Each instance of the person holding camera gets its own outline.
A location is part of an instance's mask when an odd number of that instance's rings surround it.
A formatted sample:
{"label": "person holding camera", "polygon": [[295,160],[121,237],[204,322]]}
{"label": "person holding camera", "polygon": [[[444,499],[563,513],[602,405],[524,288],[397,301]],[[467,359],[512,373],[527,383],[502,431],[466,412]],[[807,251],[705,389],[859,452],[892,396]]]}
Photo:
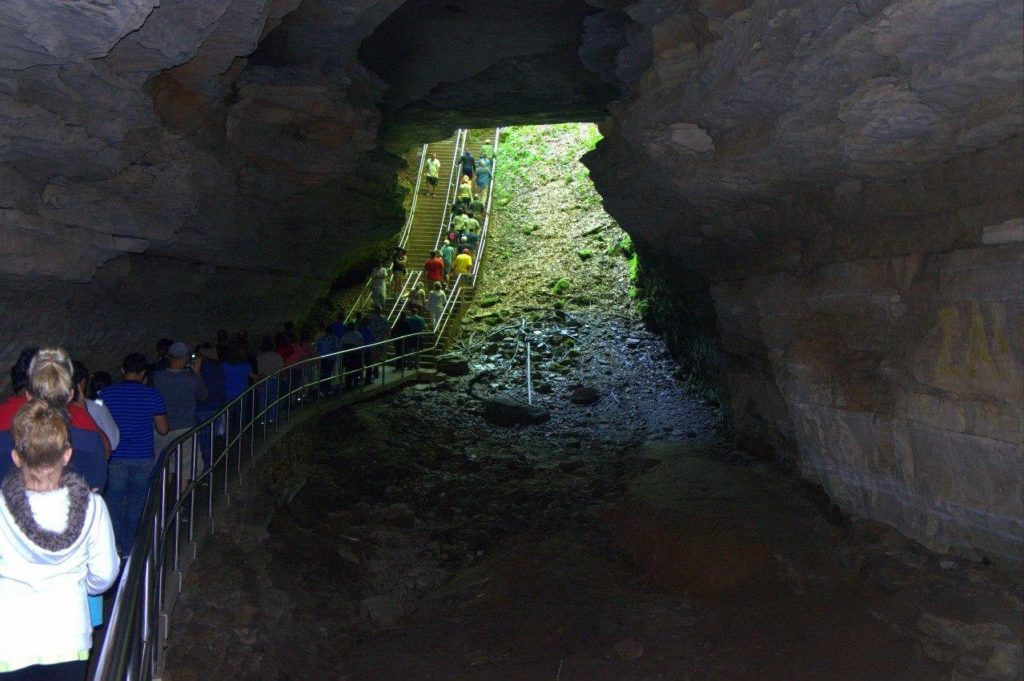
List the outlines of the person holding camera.
{"label": "person holding camera", "polygon": [[[152,378],[152,386],[158,390],[166,405],[169,430],[166,434],[155,436],[154,448],[157,455],[176,439],[196,426],[197,403],[208,399],[208,390],[201,374],[202,356],[191,353],[189,345],[177,340],[168,349],[169,367],[155,373]],[[194,455],[193,438],[181,443],[181,471],[180,484],[182,488],[192,477]],[[203,469],[203,462],[200,457],[196,462],[196,473]]]}

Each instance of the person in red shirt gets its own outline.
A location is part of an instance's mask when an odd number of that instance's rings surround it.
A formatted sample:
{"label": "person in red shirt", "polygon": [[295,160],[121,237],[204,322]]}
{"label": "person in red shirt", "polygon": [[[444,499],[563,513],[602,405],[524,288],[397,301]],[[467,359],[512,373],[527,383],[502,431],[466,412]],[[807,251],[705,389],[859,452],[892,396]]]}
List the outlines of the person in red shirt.
{"label": "person in red shirt", "polygon": [[[0,430],[11,430],[14,416],[20,407],[29,400],[29,367],[32,359],[39,348],[32,347],[23,349],[17,361],[10,371],[11,382],[14,394],[0,404]],[[84,430],[101,432],[95,421],[85,409],[76,404],[71,404],[68,409],[71,425]]]}
{"label": "person in red shirt", "polygon": [[424,264],[425,277],[428,283],[427,286],[431,289],[434,282],[443,282],[445,273],[445,264],[438,250],[433,250],[430,257]]}
{"label": "person in red shirt", "polygon": [[[107,459],[110,454],[108,439],[85,409],[79,405],[70,403],[73,392],[71,378],[73,373],[67,353],[61,349],[52,348],[41,351],[37,348],[24,349],[11,371],[11,381],[16,394],[0,404],[0,452],[10,451],[13,446],[12,431],[14,416],[20,407],[30,400],[40,399],[51,403],[51,407],[67,411],[70,420],[69,429],[73,452],[70,466],[85,478],[90,488],[96,491],[102,491],[107,482]],[[62,381],[40,379],[38,387],[44,392],[33,394],[31,370],[33,366],[33,360],[39,360],[41,366],[47,364],[52,371],[40,371],[40,376],[44,375],[50,379],[65,372],[67,385]],[[13,466],[12,457],[0,455],[0,480],[4,477]],[[59,390],[68,387],[66,395]]]}

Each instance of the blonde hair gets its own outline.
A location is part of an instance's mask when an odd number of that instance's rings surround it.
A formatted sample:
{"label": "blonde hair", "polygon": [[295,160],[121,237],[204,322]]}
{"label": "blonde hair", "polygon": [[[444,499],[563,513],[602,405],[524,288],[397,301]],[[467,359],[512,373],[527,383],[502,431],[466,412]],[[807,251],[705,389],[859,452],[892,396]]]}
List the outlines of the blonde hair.
{"label": "blonde hair", "polygon": [[16,414],[13,421],[12,432],[16,448],[27,469],[43,469],[61,465],[63,454],[71,448],[66,413],[62,410],[53,408],[41,400],[31,400],[23,405]]}
{"label": "blonde hair", "polygon": [[33,397],[44,401],[51,407],[59,409],[66,408],[74,394],[73,375],[73,367],[67,352],[62,347],[40,348],[34,356],[29,367],[29,390]]}

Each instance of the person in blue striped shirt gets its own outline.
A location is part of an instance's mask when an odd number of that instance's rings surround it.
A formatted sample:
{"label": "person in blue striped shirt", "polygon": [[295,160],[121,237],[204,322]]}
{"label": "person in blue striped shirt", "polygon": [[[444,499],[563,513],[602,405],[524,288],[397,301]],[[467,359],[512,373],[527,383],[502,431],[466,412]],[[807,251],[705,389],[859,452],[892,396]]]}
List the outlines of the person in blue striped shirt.
{"label": "person in blue striped shirt", "polygon": [[148,369],[145,356],[140,353],[130,353],[122,364],[123,381],[105,388],[100,394],[119,429],[120,441],[109,462],[107,491],[106,495],[120,555],[129,555],[144,506],[155,461],[154,444],[154,430],[162,435],[168,433],[169,425],[165,403],[159,392],[143,383]]}

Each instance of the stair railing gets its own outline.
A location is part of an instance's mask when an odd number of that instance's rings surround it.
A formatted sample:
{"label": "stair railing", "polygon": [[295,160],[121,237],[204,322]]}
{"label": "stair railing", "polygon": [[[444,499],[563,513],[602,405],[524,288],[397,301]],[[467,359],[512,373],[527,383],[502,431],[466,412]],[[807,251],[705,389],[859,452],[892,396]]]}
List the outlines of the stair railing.
{"label": "stair railing", "polygon": [[439,250],[442,241],[447,233],[451,217],[451,207],[455,200],[462,175],[461,168],[461,156],[464,151],[468,135],[468,129],[460,129],[457,135],[452,169],[446,194],[445,202],[433,250]]}
{"label": "stair railing", "polygon": [[387,317],[388,321],[392,326],[398,320],[407,305],[408,298],[415,287],[420,281],[423,275],[423,271],[418,271],[407,276],[402,289],[399,293],[394,303],[388,312]]}
{"label": "stair railing", "polygon": [[485,203],[484,216],[476,249],[472,272],[472,285],[475,286],[477,279],[484,251],[488,230],[491,211],[497,166],[498,149],[501,129],[495,127],[492,147],[493,151],[491,162],[491,180],[489,184]]}
{"label": "stair railing", "polygon": [[416,209],[423,179],[423,174],[426,158],[427,160],[429,144],[424,144],[421,149],[416,179],[414,186],[412,199],[403,231],[398,244],[401,248],[406,246],[413,223]]}
{"label": "stair railing", "polygon": [[462,289],[462,284],[464,275],[460,274],[456,278],[455,282],[449,287],[448,297],[440,315],[439,320],[435,321],[434,329],[435,341],[433,350],[440,347],[449,321],[454,314]]}
{"label": "stair railing", "polygon": [[[200,533],[212,538],[218,504],[230,504],[232,488],[248,471],[253,462],[268,451],[284,432],[310,415],[323,413],[331,397],[357,389],[364,390],[371,387],[413,379],[417,373],[408,369],[423,353],[435,350],[438,342],[430,343],[433,332],[424,331],[301,360],[260,379],[218,412],[172,442],[160,452],[129,557],[125,561],[103,639],[98,648],[92,681],[148,681],[162,674],[170,613],[183,588],[185,572],[198,553]],[[219,423],[224,427],[223,446],[214,432]],[[204,471],[200,452],[209,453],[210,465]],[[187,451],[194,452],[190,470],[186,468]],[[379,361],[364,361],[377,353]]]}
{"label": "stair railing", "polygon": [[[404,248],[411,232],[423,178],[423,172],[428,153],[429,144],[423,144],[419,156],[419,162],[410,206],[398,245]],[[347,324],[351,322],[356,312],[364,308],[372,296],[372,274],[367,280],[361,292],[347,313],[343,321]]]}
{"label": "stair railing", "polygon": [[373,278],[371,274],[367,279],[362,290],[356,300],[352,305],[343,320],[347,325],[353,319],[356,312],[366,306],[367,302],[372,298],[372,292]]}

